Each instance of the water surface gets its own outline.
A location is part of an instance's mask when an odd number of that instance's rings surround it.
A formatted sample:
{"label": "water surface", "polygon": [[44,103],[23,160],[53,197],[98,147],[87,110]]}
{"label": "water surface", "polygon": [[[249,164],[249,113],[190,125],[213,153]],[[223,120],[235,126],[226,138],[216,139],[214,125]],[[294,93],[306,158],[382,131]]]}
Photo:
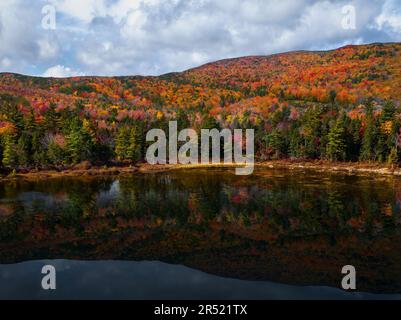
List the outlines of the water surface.
{"label": "water surface", "polygon": [[[236,177],[231,169],[191,170],[113,178],[70,178],[45,180],[34,182],[5,182],[0,184],[0,298],[77,298],[176,299],[183,298],[206,299],[333,299],[398,298],[401,291],[401,179],[385,177],[363,177],[295,171],[271,170],[257,170],[253,176]],[[356,266],[358,293],[347,293],[340,290],[342,266],[350,264]],[[57,270],[57,290],[52,292],[41,291],[41,267],[45,264],[54,264]]]}

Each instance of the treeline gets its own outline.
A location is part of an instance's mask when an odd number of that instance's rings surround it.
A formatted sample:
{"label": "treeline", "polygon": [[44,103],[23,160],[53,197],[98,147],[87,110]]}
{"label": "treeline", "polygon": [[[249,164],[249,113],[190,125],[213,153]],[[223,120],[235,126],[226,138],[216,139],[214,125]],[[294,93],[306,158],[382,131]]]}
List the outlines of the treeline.
{"label": "treeline", "polygon": [[315,104],[311,106],[277,106],[266,118],[246,112],[239,118],[224,122],[224,114],[218,119],[210,116],[208,110],[204,111],[203,118],[195,123],[190,111],[178,110],[173,119],[163,114],[155,118],[146,117],[139,119],[126,118],[118,120],[111,111],[106,127],[100,127],[86,111],[84,106],[78,102],[75,107],[58,110],[52,105],[38,118],[33,108],[28,105],[21,109],[19,100],[3,97],[0,117],[0,155],[2,169],[20,169],[43,168],[70,166],[86,161],[99,165],[118,163],[132,164],[143,160],[148,146],[146,142],[146,132],[152,128],[160,128],[168,132],[168,121],[177,120],[179,129],[194,127],[198,131],[202,128],[230,128],[255,129],[255,141],[256,159],[260,161],[274,159],[323,159],[335,161],[372,161],[397,165],[401,159],[400,112],[391,101],[378,105],[369,100],[365,103],[363,109],[356,113],[346,112],[344,108],[333,104]]}
{"label": "treeline", "polygon": [[400,135],[401,121],[400,114],[392,102],[387,102],[382,106],[374,106],[369,100],[364,106],[363,113],[355,114],[349,113],[335,105],[321,105],[309,108],[295,120],[291,119],[290,109],[286,108],[275,113],[270,122],[271,131],[265,134],[261,133],[260,139],[265,140],[265,148],[258,146],[262,157],[273,159],[287,158],[304,159],[320,159],[336,161],[370,161],[393,164],[397,164],[400,160],[401,133]]}
{"label": "treeline", "polygon": [[[168,132],[168,120],[164,117],[133,119],[129,117],[118,119],[117,113],[109,112],[106,129],[99,127],[99,123],[93,118],[82,103],[78,103],[72,108],[66,108],[60,111],[53,105],[38,117],[34,109],[24,99],[20,100],[7,95],[2,97],[1,101],[0,124],[0,167],[4,169],[30,169],[34,168],[41,169],[70,166],[86,161],[96,165],[119,164],[133,164],[144,160],[147,148],[151,143],[146,143],[146,133],[153,128],[160,128]],[[183,128],[187,128],[190,124],[186,115],[181,109],[177,114],[178,125]],[[209,116],[205,116],[202,123],[202,128],[218,128],[218,124]]]}

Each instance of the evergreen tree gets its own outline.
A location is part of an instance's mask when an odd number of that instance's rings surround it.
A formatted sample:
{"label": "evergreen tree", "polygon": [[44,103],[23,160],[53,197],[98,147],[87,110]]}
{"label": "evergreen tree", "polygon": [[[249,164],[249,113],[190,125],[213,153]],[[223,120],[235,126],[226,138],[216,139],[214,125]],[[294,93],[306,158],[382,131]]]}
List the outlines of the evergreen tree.
{"label": "evergreen tree", "polygon": [[351,119],[347,117],[345,119],[346,141],[347,151],[346,153],[349,160],[356,161],[358,160],[360,153],[361,145],[362,141],[360,131],[361,133],[361,126],[362,128],[361,121],[358,119]]}
{"label": "evergreen tree", "polygon": [[338,119],[335,123],[330,130],[328,137],[327,152],[327,157],[332,161],[345,160],[346,154],[345,136],[344,123],[343,119]]}
{"label": "evergreen tree", "polygon": [[33,108],[30,108],[23,122],[23,130],[28,132],[31,134],[37,130],[38,130],[36,123],[34,112]]}
{"label": "evergreen tree", "polygon": [[115,152],[117,160],[122,161],[127,160],[128,158],[128,152],[130,145],[130,129],[126,126],[121,126],[118,130],[115,140]]}
{"label": "evergreen tree", "polygon": [[15,141],[15,134],[13,133],[7,133],[3,139],[4,140],[3,145],[3,157],[2,162],[5,167],[14,168],[17,166],[17,159]]}
{"label": "evergreen tree", "polygon": [[129,143],[127,151],[127,159],[131,160],[132,161],[137,161],[141,160],[142,156],[142,152],[141,148],[142,144],[142,137],[139,128],[135,127],[132,127],[130,131]]}
{"label": "evergreen tree", "polygon": [[65,150],[55,143],[53,142],[48,145],[46,157],[48,158],[50,163],[54,165],[59,165],[63,164],[66,157],[65,152]]}
{"label": "evergreen tree", "polygon": [[30,162],[31,156],[31,137],[28,133],[24,132],[23,132],[19,138],[18,141],[16,148],[16,154],[19,166],[29,166],[31,161]]}
{"label": "evergreen tree", "polygon": [[366,107],[366,121],[364,133],[362,141],[360,160],[374,160],[375,156],[374,150],[376,139],[376,126],[374,117],[373,112],[373,107],[369,102]]}
{"label": "evergreen tree", "polygon": [[322,109],[319,107],[315,107],[313,108],[307,109],[305,115],[302,120],[303,124],[302,130],[304,134],[303,135],[303,143],[302,150],[303,148],[303,153],[305,157],[315,159],[320,157],[320,147],[317,143],[321,137],[321,119]]}
{"label": "evergreen tree", "polygon": [[190,125],[187,114],[181,109],[179,109],[176,114],[177,127],[179,131],[180,130],[181,130],[189,127]]}
{"label": "evergreen tree", "polygon": [[393,102],[392,101],[388,101],[384,104],[383,108],[382,117],[382,121],[389,121],[393,120],[396,110]]}
{"label": "evergreen tree", "polygon": [[398,153],[396,148],[392,148],[387,161],[389,165],[396,165],[399,161]]}
{"label": "evergreen tree", "polygon": [[374,159],[377,159],[378,162],[383,162],[385,161],[388,154],[387,135],[380,130],[377,134],[377,140],[376,144],[374,148],[374,152],[375,156]]}
{"label": "evergreen tree", "polygon": [[53,131],[59,126],[60,122],[60,120],[55,110],[55,107],[53,103],[50,107],[51,108],[46,109],[44,116],[43,127],[43,129]]}
{"label": "evergreen tree", "polygon": [[285,139],[282,133],[278,129],[274,129],[268,137],[267,140],[268,147],[273,154],[272,157],[274,159],[278,159],[287,155],[287,148]]}
{"label": "evergreen tree", "polygon": [[303,157],[304,154],[303,154],[301,146],[302,146],[302,140],[300,135],[298,131],[299,129],[300,128],[296,128],[292,130],[291,131],[290,136],[289,153],[291,157],[295,158],[299,158]]}
{"label": "evergreen tree", "polygon": [[67,138],[67,150],[70,160],[74,164],[78,163],[81,161],[87,160],[91,160],[91,153],[93,145],[92,137],[90,135],[87,129],[83,127],[82,123],[79,119],[75,118],[71,126],[70,132]]}
{"label": "evergreen tree", "polygon": [[14,101],[10,103],[5,105],[3,110],[2,111],[7,117],[12,124],[13,122],[14,127],[16,128],[17,132],[21,132],[23,129],[23,114],[16,103]]}
{"label": "evergreen tree", "polygon": [[32,135],[31,144],[32,154],[32,159],[34,164],[37,168],[41,167],[47,163],[46,151],[43,147],[42,143],[41,143],[43,136],[42,138],[42,133],[38,130],[36,130]]}

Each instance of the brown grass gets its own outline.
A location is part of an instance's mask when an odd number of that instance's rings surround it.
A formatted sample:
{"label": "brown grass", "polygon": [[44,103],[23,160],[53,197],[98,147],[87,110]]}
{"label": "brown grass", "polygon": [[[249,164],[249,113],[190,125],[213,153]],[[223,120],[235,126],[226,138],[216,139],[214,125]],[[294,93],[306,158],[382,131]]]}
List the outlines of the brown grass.
{"label": "brown grass", "polygon": [[[88,169],[72,168],[61,171],[51,170],[46,170],[40,171],[34,170],[26,172],[0,176],[0,181],[23,179],[24,180],[29,180],[48,179],[64,177],[85,177],[108,176],[114,176],[136,174],[159,173],[175,170],[188,169],[223,168],[231,168],[242,166],[236,163],[226,164],[213,164],[183,165],[179,164],[169,165],[152,165],[144,163],[136,166],[127,166],[119,167],[115,166],[109,167],[92,167]],[[311,170],[321,172],[335,172],[339,173],[360,175],[367,174],[386,175],[401,176],[401,168],[376,163],[360,162],[332,162],[320,160],[312,161],[278,160],[276,161],[270,161],[255,163],[255,168],[298,170]]]}

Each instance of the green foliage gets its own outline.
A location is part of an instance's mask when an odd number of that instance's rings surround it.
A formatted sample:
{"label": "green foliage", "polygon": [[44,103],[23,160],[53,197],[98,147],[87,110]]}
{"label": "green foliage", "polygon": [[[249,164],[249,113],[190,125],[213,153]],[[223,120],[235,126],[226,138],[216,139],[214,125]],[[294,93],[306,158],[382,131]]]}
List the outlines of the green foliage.
{"label": "green foliage", "polygon": [[346,151],[345,136],[344,123],[343,119],[338,119],[335,123],[330,130],[328,135],[327,152],[327,156],[331,161],[346,160]]}
{"label": "green foliage", "polygon": [[390,153],[388,157],[388,164],[392,165],[396,165],[399,161],[398,153],[396,148],[392,148]]}
{"label": "green foliage", "polygon": [[8,167],[13,168],[17,166],[17,158],[15,140],[15,134],[11,133],[8,133],[3,139],[3,157],[2,162],[5,167]]}
{"label": "green foliage", "polygon": [[142,149],[141,151],[143,141],[142,140],[141,132],[138,128],[134,127],[130,129],[129,142],[127,153],[127,156],[128,160],[135,162],[141,160],[142,156]]}
{"label": "green foliage", "polygon": [[16,154],[19,166],[25,166],[23,167],[29,166],[30,162],[31,152],[31,137],[25,131],[19,138],[16,147]]}
{"label": "green foliage", "polygon": [[47,153],[47,157],[50,163],[54,165],[62,165],[67,156],[66,155],[66,151],[58,145],[55,143],[53,142],[48,145]]}
{"label": "green foliage", "polygon": [[115,152],[117,160],[123,161],[124,160],[128,158],[127,151],[128,153],[129,143],[129,139],[130,131],[129,127],[125,126],[123,126],[118,129],[117,135],[115,141]]}
{"label": "green foliage", "polygon": [[135,162],[141,160],[142,156],[142,148],[143,142],[142,137],[142,133],[139,127],[124,125],[119,128],[117,134],[115,142],[115,152],[117,160],[122,161],[128,160]]}
{"label": "green foliage", "polygon": [[90,135],[87,129],[83,126],[81,121],[77,117],[72,122],[69,135],[67,137],[67,151],[70,161],[74,164],[78,163],[85,160],[91,159],[91,153],[93,145],[92,137]]}
{"label": "green foliage", "polygon": [[362,143],[360,156],[360,160],[375,160],[375,151],[374,149],[377,136],[377,130],[375,120],[373,114],[373,109],[370,103],[366,107],[366,121],[364,133]]}
{"label": "green foliage", "polygon": [[271,158],[274,159],[279,159],[283,157],[283,156],[287,154],[287,142],[284,134],[278,130],[274,129],[271,134],[268,135],[267,140],[267,144],[270,149]]}

